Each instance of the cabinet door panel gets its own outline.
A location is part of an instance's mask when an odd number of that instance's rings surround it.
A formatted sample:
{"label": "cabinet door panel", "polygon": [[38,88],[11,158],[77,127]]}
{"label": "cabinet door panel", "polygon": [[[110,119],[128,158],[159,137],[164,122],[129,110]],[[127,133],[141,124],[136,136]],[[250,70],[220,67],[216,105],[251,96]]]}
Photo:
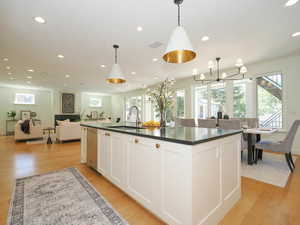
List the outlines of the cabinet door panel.
{"label": "cabinet door panel", "polygon": [[111,178],[114,183],[120,187],[121,187],[124,181],[124,158],[125,154],[123,140],[122,142],[122,137],[119,135],[113,134],[111,137],[111,162],[110,160],[111,165],[110,166]]}
{"label": "cabinet door panel", "polygon": [[102,131],[98,133],[98,170],[102,175],[109,176],[110,174],[109,166],[110,164],[110,156],[111,140],[110,136],[106,136],[104,132],[103,133]]}
{"label": "cabinet door panel", "polygon": [[239,179],[240,153],[238,147],[239,142],[238,144],[236,141],[232,141],[234,142],[225,143],[222,148],[222,185],[223,189],[222,191],[224,200],[228,199],[231,195],[238,187],[239,189]]}
{"label": "cabinet door panel", "polygon": [[157,201],[159,201],[159,193],[157,193],[157,185],[160,181],[160,175],[159,171],[160,161],[160,153],[154,149],[154,145],[128,143],[127,164],[127,188],[129,192],[135,199],[143,204],[150,209],[155,210],[155,205],[158,205]]}

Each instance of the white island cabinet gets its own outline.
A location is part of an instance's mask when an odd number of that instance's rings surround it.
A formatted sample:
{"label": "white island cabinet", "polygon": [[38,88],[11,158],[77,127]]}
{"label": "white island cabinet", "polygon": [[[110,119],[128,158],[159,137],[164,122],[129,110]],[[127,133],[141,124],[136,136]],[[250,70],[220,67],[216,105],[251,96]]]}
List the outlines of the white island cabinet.
{"label": "white island cabinet", "polygon": [[[98,172],[100,173],[125,192],[168,224],[177,225],[216,225],[240,198],[240,148],[241,138],[240,134],[235,134],[207,141],[203,143],[193,145],[181,144],[106,130],[98,129]],[[81,162],[85,162],[86,147],[83,139],[81,149]],[[82,127],[82,138],[86,138],[85,127]]]}

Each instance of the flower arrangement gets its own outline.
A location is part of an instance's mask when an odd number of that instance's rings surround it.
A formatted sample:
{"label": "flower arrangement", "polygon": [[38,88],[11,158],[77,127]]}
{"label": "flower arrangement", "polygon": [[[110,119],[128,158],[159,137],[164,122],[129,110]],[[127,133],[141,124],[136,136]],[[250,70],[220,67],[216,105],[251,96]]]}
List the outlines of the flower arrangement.
{"label": "flower arrangement", "polygon": [[16,115],[16,111],[12,110],[7,112],[7,116],[13,120],[14,119]]}
{"label": "flower arrangement", "polygon": [[175,91],[173,88],[175,81],[174,79],[166,79],[166,80],[162,82],[162,83],[151,89],[147,89],[146,94],[147,95],[149,96],[149,100],[153,103],[154,103],[155,111],[159,114],[160,118],[160,127],[165,127],[166,125],[167,116],[167,112],[171,110],[174,106],[174,102],[173,98]]}

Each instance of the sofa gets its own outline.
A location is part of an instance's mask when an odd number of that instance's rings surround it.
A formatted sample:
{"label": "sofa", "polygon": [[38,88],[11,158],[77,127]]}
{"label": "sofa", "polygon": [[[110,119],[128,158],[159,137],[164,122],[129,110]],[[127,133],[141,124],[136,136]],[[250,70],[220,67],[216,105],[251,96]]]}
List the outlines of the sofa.
{"label": "sofa", "polygon": [[81,133],[80,122],[59,122],[57,126],[56,127],[56,139],[61,142],[65,141],[76,140],[80,140],[81,138]]}
{"label": "sofa", "polygon": [[15,126],[15,131],[14,138],[16,141],[27,140],[38,139],[43,138],[43,132],[42,127],[40,124],[36,124],[34,125],[32,120],[31,119],[29,125],[30,129],[30,133],[29,134],[25,133],[21,130],[21,123],[23,123],[23,121],[21,120],[17,122]]}

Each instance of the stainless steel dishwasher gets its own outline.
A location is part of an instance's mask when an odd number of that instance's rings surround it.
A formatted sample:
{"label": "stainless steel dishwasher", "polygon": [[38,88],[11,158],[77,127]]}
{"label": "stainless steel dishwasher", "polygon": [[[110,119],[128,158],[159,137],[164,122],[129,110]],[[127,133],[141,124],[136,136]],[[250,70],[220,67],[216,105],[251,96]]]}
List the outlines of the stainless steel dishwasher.
{"label": "stainless steel dishwasher", "polygon": [[91,167],[96,170],[97,170],[97,161],[98,156],[97,151],[97,129],[93,128],[88,128],[87,131],[87,165]]}

